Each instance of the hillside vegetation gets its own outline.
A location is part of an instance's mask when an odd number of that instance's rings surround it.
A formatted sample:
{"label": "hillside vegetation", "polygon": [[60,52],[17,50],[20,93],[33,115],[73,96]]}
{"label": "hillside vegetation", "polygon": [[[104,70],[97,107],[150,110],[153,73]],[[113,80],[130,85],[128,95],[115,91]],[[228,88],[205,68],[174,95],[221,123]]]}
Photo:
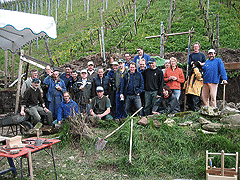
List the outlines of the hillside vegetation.
{"label": "hillside vegetation", "polygon": [[[149,1],[141,0],[137,1],[137,33],[135,36],[134,23],[135,16],[134,9],[134,2],[125,0],[121,1],[109,0],[107,9],[104,3],[103,20],[106,52],[117,53],[121,53],[126,52],[135,53],[138,46],[143,46],[146,53],[160,53],[160,38],[148,39],[144,39],[147,36],[159,35],[161,30],[160,24],[162,20],[166,31],[169,21],[170,0],[153,0]],[[87,20],[87,7],[84,12],[84,2],[73,0],[72,9],[72,13],[70,6],[67,21],[66,18],[66,1],[60,1],[58,10],[57,29],[58,37],[54,40],[50,39],[49,44],[53,60],[57,64],[62,65],[68,62],[90,54],[95,54],[100,52],[99,34],[101,34],[101,15],[100,10],[103,6],[103,1],[98,0],[90,1],[89,16]],[[191,29],[196,31],[192,37],[192,42],[199,41],[204,50],[211,48],[211,44],[209,40],[212,36],[208,35],[206,19],[206,1],[192,0],[183,0],[181,1],[176,1],[172,25],[169,33],[186,32]],[[227,47],[233,49],[239,48],[240,36],[240,19],[239,8],[240,2],[233,0],[231,6],[227,6],[227,0],[219,1],[219,0],[210,1],[209,18],[210,27],[209,32],[213,32],[216,39],[216,14],[219,13],[220,44],[220,48]],[[170,36],[165,39],[165,52],[186,51],[188,44],[188,35],[178,35],[176,36]],[[49,59],[44,44],[43,40],[38,40],[38,46],[34,40],[32,51],[32,56],[49,62]],[[4,63],[4,54],[1,50],[1,62]],[[55,17],[55,10],[53,7],[51,16]],[[44,5],[43,14],[48,15]],[[27,46],[25,51],[28,52]]]}

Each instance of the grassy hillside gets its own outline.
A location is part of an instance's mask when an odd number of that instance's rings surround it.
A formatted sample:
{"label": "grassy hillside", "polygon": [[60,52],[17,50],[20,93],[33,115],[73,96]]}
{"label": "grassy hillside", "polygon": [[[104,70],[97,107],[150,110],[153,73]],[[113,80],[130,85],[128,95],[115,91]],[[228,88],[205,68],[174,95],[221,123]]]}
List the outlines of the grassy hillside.
{"label": "grassy hillside", "polygon": [[[143,0],[137,1],[137,35],[134,34],[134,2],[125,0],[122,1],[108,0],[108,8],[103,13],[103,20],[105,35],[105,46],[106,52],[116,53],[127,51],[135,54],[137,46],[143,46],[147,53],[160,53],[160,38],[150,39],[145,39],[145,36],[160,35],[160,24],[162,20],[166,30],[168,25],[170,0],[152,0],[149,7],[147,1]],[[60,65],[67,63],[71,60],[75,60],[81,57],[100,52],[99,33],[101,33],[101,15],[100,10],[102,7],[102,1],[96,0],[90,2],[89,19],[87,21],[87,11],[84,11],[84,3],[79,1],[73,0],[73,9],[69,8],[68,20],[66,22],[66,1],[60,1],[58,12],[58,28],[57,30],[58,36],[56,40],[50,39],[49,43],[53,59],[55,63],[59,62]],[[196,32],[192,38],[192,42],[197,41],[201,43],[203,49],[207,50],[212,47],[207,34],[207,27],[205,19],[206,15],[206,3],[204,0],[201,8],[198,0],[184,0],[182,1],[176,1],[176,8],[170,32],[172,33],[189,31],[192,27]],[[239,1],[233,0],[234,6],[227,7],[227,0],[220,4],[218,0],[210,1],[210,10],[209,17],[210,25],[213,26],[213,20],[216,19],[216,14],[219,13],[220,25],[220,48],[227,47],[234,49],[239,48],[240,36],[240,26]],[[188,44],[188,35],[179,35],[177,36],[169,36],[165,42],[165,52],[185,51]],[[49,61],[43,40],[39,40],[39,50],[34,41],[32,56],[36,57],[45,61]],[[2,50],[0,56],[1,63],[4,63],[4,54]],[[52,16],[55,17],[55,9],[52,9]],[[216,21],[214,21],[214,31],[216,28]],[[46,16],[47,11],[43,12]],[[124,36],[125,38],[125,46],[124,43]],[[26,51],[28,51],[26,46]]]}

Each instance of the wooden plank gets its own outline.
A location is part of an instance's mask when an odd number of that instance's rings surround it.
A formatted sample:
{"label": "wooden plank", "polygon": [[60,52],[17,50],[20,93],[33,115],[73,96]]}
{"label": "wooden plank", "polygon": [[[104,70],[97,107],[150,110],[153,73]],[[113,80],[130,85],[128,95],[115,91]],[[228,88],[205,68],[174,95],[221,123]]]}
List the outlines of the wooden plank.
{"label": "wooden plank", "polygon": [[[224,175],[227,176],[231,176],[238,175],[238,172],[235,171],[235,169],[226,169],[225,167],[224,171]],[[214,175],[219,175],[220,177],[221,173],[221,169],[219,168],[215,169],[212,169],[206,170],[206,174],[207,173]]]}
{"label": "wooden plank", "polygon": [[22,145],[22,140],[21,142],[22,137],[20,136],[16,136],[8,139],[6,139],[6,147],[9,148],[13,148],[17,146],[18,147],[20,145]]}
{"label": "wooden plank", "polygon": [[225,69],[228,70],[240,69],[240,62],[234,62],[230,63],[224,63]]}
{"label": "wooden plank", "polygon": [[[168,34],[163,34],[166,36],[171,36],[178,35],[189,34],[189,31],[187,32],[174,33]],[[158,38],[162,36],[160,35],[155,35],[157,36],[152,36],[144,37],[147,39],[154,38]],[[190,31],[190,33],[195,33],[195,31]]]}

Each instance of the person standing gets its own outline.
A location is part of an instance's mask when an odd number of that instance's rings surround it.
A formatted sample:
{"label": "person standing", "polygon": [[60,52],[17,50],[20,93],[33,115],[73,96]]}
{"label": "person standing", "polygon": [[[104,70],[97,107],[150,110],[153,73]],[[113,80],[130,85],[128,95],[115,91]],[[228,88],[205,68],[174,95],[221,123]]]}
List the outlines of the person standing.
{"label": "person standing", "polygon": [[183,72],[183,70],[177,66],[177,59],[173,57],[171,57],[170,60],[171,66],[165,70],[164,79],[165,83],[166,81],[166,86],[169,86],[172,92],[173,96],[174,96],[179,100],[181,93],[181,83],[184,83],[185,79]]}
{"label": "person standing", "polygon": [[125,68],[126,66],[129,70],[130,63],[132,62],[131,59],[131,54],[129,53],[125,53],[124,57],[125,55]]}
{"label": "person standing", "polygon": [[72,81],[70,83],[70,91],[69,89],[70,96],[71,96],[73,101],[76,101],[75,92],[74,94],[73,86],[78,80],[79,76],[78,78],[79,75],[77,71],[75,70],[73,70],[72,73]]}
{"label": "person standing", "polygon": [[[96,87],[100,86],[104,88],[104,95],[106,96],[110,95],[111,92],[110,79],[109,77],[104,75],[104,69],[101,67],[99,67],[98,70],[98,74],[93,80],[93,87],[91,88],[96,89]],[[97,95],[95,91],[93,91],[93,97],[95,97]]]}
{"label": "person standing", "polygon": [[72,74],[71,76],[72,70],[71,65],[66,65],[65,68],[65,73],[63,73],[60,75],[60,79],[62,79],[64,81],[67,91],[69,91],[71,84],[72,78]]}
{"label": "person standing", "polygon": [[43,115],[47,117],[47,119],[48,125],[52,125],[52,112],[47,109],[43,100],[42,97],[39,87],[40,80],[36,78],[34,78],[29,88],[25,91],[22,101],[21,106],[21,110],[20,114],[23,116],[25,116],[25,112],[27,112],[32,118],[32,123],[34,127],[41,119],[41,116],[39,115]]}
{"label": "person standing", "polygon": [[90,98],[92,97],[92,82],[88,77],[88,75],[87,70],[82,70],[81,72],[81,76],[78,80],[78,81],[74,83],[73,87],[73,91],[75,92],[76,101],[78,105],[81,112],[88,112],[89,108],[88,106],[90,102]]}
{"label": "person standing", "polygon": [[116,104],[116,108],[115,119],[116,119],[120,120],[118,119],[124,118],[126,117],[125,108],[125,104],[124,99],[120,99],[120,89],[121,81],[124,75],[127,73],[128,69],[125,67],[123,59],[121,59],[118,61],[119,67],[115,72],[114,75],[114,79],[113,79],[116,90],[116,101],[115,99]]}
{"label": "person standing", "polygon": [[144,51],[142,47],[138,47],[137,49],[138,55],[137,55],[134,57],[133,62],[134,62],[136,63],[136,67],[139,68],[139,60],[141,59],[145,59],[147,68],[149,68],[149,65],[148,61],[150,60],[150,56],[144,53]]}
{"label": "person standing", "polygon": [[185,93],[187,96],[187,103],[190,110],[194,111],[198,111],[199,109],[200,96],[203,84],[203,81],[201,71],[202,66],[201,66],[199,61],[192,61],[192,67],[189,75],[187,80],[184,84]]}
{"label": "person standing", "polygon": [[[131,62],[129,67],[129,71],[124,75],[121,83],[120,94],[120,98],[123,99],[124,97],[125,101],[125,108],[127,115],[130,115],[131,110],[133,106],[138,110],[139,109],[142,107],[140,96],[141,92],[143,91],[144,85],[144,81],[141,73],[139,73],[136,69],[136,64],[133,62]],[[141,111],[140,113],[139,111],[139,115],[142,115]]]}
{"label": "person standing", "polygon": [[93,61],[89,61],[87,65],[88,65],[87,68],[88,77],[87,75],[88,79],[90,79],[93,83],[93,79],[97,76],[97,73],[94,69],[94,65]]}
{"label": "person standing", "polygon": [[189,60],[188,64],[190,65],[190,68],[192,64],[190,64],[194,61],[199,61],[200,65],[203,66],[206,60],[206,58],[204,54],[199,51],[200,49],[200,44],[199,42],[195,42],[192,47],[194,51],[193,53],[189,55]]}
{"label": "person standing", "polygon": [[57,117],[57,116],[59,105],[62,102],[63,98],[63,92],[66,91],[66,87],[64,82],[59,76],[59,72],[58,70],[54,70],[53,73],[49,73],[49,77],[48,75],[43,82],[43,83],[47,85],[48,89],[48,91],[46,95],[49,106],[49,109],[52,113],[54,119],[58,118]]}
{"label": "person standing", "polygon": [[148,68],[142,72],[143,77],[144,81],[145,99],[145,107],[144,112],[146,116],[151,114],[152,113],[152,109],[156,102],[158,98],[162,97],[162,91],[164,79],[162,71],[158,68],[156,66],[156,60],[153,58],[152,58],[147,62],[149,62],[150,68]]}
{"label": "person standing", "polygon": [[220,79],[220,75],[223,80],[222,82],[223,84],[227,84],[228,77],[223,63],[222,59],[218,58],[216,58],[216,53],[214,49],[210,49],[208,52],[209,59],[206,61],[202,68],[203,72],[203,82],[202,95],[202,99],[203,101],[205,106],[209,106],[216,107],[216,99],[218,86]]}

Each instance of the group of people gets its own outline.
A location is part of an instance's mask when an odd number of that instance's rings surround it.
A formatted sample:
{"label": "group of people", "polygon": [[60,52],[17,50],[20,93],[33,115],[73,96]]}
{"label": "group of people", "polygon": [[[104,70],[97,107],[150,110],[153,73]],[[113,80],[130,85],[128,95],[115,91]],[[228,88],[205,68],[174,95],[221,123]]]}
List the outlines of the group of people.
{"label": "group of people", "polygon": [[39,78],[37,70],[31,70],[31,77],[24,82],[21,90],[22,98],[21,115],[25,115],[25,111],[34,117],[36,124],[40,119],[41,115],[45,115],[50,126],[55,118],[59,124],[65,119],[81,112],[87,113],[91,116],[103,119],[109,119],[113,118],[117,121],[129,115],[142,107],[145,107],[139,112],[139,116],[166,113],[176,113],[180,111],[179,99],[181,95],[181,84],[184,84],[185,92],[187,96],[189,109],[195,111],[199,110],[200,95],[201,96],[205,106],[211,106],[216,107],[216,99],[217,89],[221,76],[223,83],[227,84],[227,75],[222,60],[216,57],[215,50],[211,49],[208,52],[209,59],[207,61],[204,54],[200,52],[200,44],[197,42],[193,44],[194,52],[190,55],[189,60],[190,71],[186,81],[183,71],[177,64],[177,59],[173,57],[165,61],[165,68],[156,67],[156,60],[145,54],[142,47],[137,48],[138,55],[131,60],[131,53],[124,53],[124,59],[115,60],[111,57],[108,66],[111,69],[105,69],[102,67],[94,68],[94,63],[89,61],[86,69],[81,70],[80,73],[72,69],[70,65],[65,65],[65,72],[60,75],[58,70],[52,70],[50,66],[47,66],[44,73]]}

